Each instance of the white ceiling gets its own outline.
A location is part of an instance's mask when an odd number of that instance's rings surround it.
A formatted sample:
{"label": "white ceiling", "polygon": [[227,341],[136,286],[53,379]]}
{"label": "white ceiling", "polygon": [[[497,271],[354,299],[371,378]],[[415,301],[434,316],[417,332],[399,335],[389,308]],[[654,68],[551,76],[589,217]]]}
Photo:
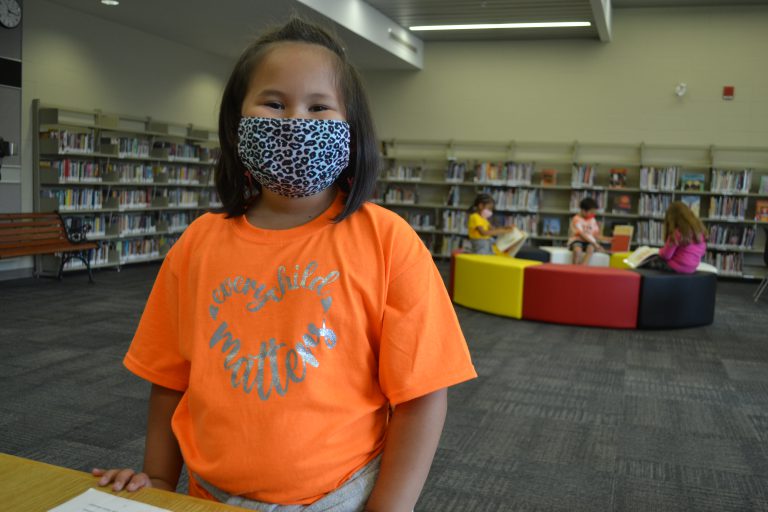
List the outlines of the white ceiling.
{"label": "white ceiling", "polygon": [[119,6],[109,7],[102,5],[99,0],[49,0],[54,3],[106,20],[124,25],[204,51],[233,60],[237,58],[244,47],[266,28],[283,23],[293,14],[298,14],[307,19],[321,22],[326,26],[334,26],[338,34],[346,44],[349,55],[357,67],[364,69],[413,69],[413,67],[375,44],[335,23],[295,0],[222,0],[210,1],[188,0],[122,0]]}
{"label": "white ceiling", "polygon": [[[303,4],[324,5],[342,0],[221,0],[204,2],[197,0],[123,0],[118,7],[105,7],[97,0],[49,0],[72,9],[156,35],[229,59],[235,59],[246,44],[266,27],[283,22],[293,13],[334,26],[345,43],[353,61],[361,69],[415,69],[411,65],[371,41],[334,22]],[[593,21],[591,28],[431,32],[413,33],[421,40],[516,39],[586,38],[599,39],[591,6],[601,0],[363,0],[401,26],[406,27],[418,24],[433,24],[482,22],[489,23],[524,21]],[[768,4],[768,0],[612,0],[614,8],[721,6]],[[338,11],[339,3],[333,5]],[[351,5],[354,0],[345,0]]]}
{"label": "white ceiling", "polygon": [[[458,24],[572,21],[587,21],[594,22],[591,0],[364,0],[402,26]],[[593,27],[583,28],[559,28],[527,30],[512,29],[444,31],[430,31],[416,32],[417,36],[426,41],[445,40],[572,38],[598,38],[598,34],[593,22]]]}

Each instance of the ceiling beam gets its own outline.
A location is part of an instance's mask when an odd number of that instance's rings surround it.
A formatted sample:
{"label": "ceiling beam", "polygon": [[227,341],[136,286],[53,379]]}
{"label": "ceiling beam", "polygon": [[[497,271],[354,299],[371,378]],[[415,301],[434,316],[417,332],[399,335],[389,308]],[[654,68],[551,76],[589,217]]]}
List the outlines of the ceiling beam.
{"label": "ceiling beam", "polygon": [[611,14],[611,0],[590,0],[593,17],[601,42],[610,42],[612,38]]}
{"label": "ceiling beam", "polygon": [[312,9],[398,58],[413,68],[419,70],[423,68],[423,42],[401,26],[362,0],[296,0],[300,3]]}

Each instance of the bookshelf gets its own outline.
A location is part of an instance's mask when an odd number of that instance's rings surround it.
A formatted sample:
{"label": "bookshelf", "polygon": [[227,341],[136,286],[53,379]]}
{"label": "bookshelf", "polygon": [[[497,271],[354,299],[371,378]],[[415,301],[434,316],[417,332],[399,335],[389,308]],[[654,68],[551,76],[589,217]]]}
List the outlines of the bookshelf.
{"label": "bookshelf", "polygon": [[466,220],[469,206],[477,193],[490,193],[497,200],[493,223],[499,225],[514,224],[528,232],[535,245],[565,245],[569,218],[577,211],[579,201],[586,196],[594,197],[599,204],[598,219],[608,235],[616,224],[634,225],[633,245],[662,246],[663,213],[672,201],[683,200],[696,210],[708,229],[708,249],[705,261],[717,266],[724,277],[759,278],[767,272],[762,259],[768,221],[758,220],[758,208],[768,208],[768,148],[568,142],[513,142],[389,140],[381,142],[384,162],[374,201],[395,211],[407,220],[420,235],[435,257],[448,257],[453,249],[467,246]]}
{"label": "bookshelf", "polygon": [[[58,211],[68,225],[91,225],[87,238],[99,243],[92,260],[92,268],[119,267],[132,263],[161,260],[184,229],[201,213],[220,205],[213,183],[213,170],[218,153],[218,137],[215,131],[195,126],[161,122],[150,118],[42,104],[37,98],[33,103],[34,149],[34,210],[41,212]],[[59,259],[55,256],[42,256],[36,260],[36,272],[46,274],[58,270]],[[82,262],[67,263],[65,271],[82,269]]]}

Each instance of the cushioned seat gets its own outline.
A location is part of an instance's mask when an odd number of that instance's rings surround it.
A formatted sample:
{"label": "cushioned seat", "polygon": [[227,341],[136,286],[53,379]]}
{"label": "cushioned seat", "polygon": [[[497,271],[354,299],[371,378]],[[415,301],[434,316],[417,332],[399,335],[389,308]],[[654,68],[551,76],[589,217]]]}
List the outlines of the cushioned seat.
{"label": "cushioned seat", "polygon": [[717,276],[710,272],[697,272],[693,274],[679,274],[648,269],[638,269],[633,271],[642,277],[638,315],[638,328],[676,328],[708,325],[713,322],[714,316]]}
{"label": "cushioned seat", "polygon": [[[561,264],[572,264],[573,260],[572,251],[564,247],[544,246],[540,248],[550,254],[550,263]],[[609,267],[610,258],[608,254],[602,253],[594,253],[590,259],[589,266],[600,267]]]}
{"label": "cushioned seat", "polygon": [[622,269],[628,269],[632,267],[624,263],[624,259],[626,259],[632,252],[617,252],[610,255],[610,262],[609,266],[613,268]]}
{"label": "cushioned seat", "polygon": [[540,248],[550,254],[550,258],[549,262],[555,264],[572,264],[572,255],[570,250],[564,247],[544,246]]}
{"label": "cushioned seat", "polygon": [[542,249],[533,246],[525,245],[519,249],[515,257],[519,259],[523,259],[527,260],[538,261],[544,263],[550,261],[550,253]]}
{"label": "cushioned seat", "polygon": [[454,258],[455,266],[453,285],[453,298],[455,303],[470,308],[490,313],[521,319],[523,294],[524,270],[529,267],[541,265],[541,262],[503,256],[468,254],[456,254]]}
{"label": "cushioned seat", "polygon": [[523,306],[523,318],[533,320],[567,324],[625,328],[636,328],[637,318],[641,276],[635,272],[604,267],[596,267],[576,265],[560,265],[550,264],[526,267]]}

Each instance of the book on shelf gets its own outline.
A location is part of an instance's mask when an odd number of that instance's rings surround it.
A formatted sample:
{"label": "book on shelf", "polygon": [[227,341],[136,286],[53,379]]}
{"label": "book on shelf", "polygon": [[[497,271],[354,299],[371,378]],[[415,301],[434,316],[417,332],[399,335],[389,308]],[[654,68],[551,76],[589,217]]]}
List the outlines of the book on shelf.
{"label": "book on shelf", "polygon": [[626,184],[627,172],[627,168],[611,168],[609,175],[609,187],[614,188],[625,188]]}
{"label": "book on shelf", "polygon": [[450,160],[446,168],[445,173],[445,180],[449,182],[462,182],[464,181],[467,168],[466,162],[458,162],[454,160]]}
{"label": "book on shelf", "polygon": [[761,195],[768,195],[768,175],[763,175],[760,179],[760,184],[758,193]]}
{"label": "book on shelf", "polygon": [[707,251],[704,258],[704,262],[714,266],[720,272],[738,275],[742,273],[743,269],[743,253],[739,252],[731,252]]}
{"label": "book on shelf", "polygon": [[561,223],[560,218],[556,217],[544,217],[542,220],[542,236],[560,236],[561,232]]}
{"label": "book on shelf", "polygon": [[[513,256],[522,245],[528,234],[521,230],[516,228],[515,229],[497,236],[495,244],[498,249],[503,252],[507,252],[508,256]],[[517,244],[517,250],[514,250],[514,254],[510,249]]]}
{"label": "book on shelf", "polygon": [[643,193],[640,195],[639,208],[639,214],[645,216],[662,217],[664,216],[672,201],[672,196],[669,194],[660,193],[656,194]]}
{"label": "book on shelf", "polygon": [[589,187],[593,187],[596,173],[597,173],[597,165],[586,165],[572,164],[571,186],[576,188]]}
{"label": "book on shelf", "polygon": [[701,200],[700,196],[696,195],[684,195],[679,199],[685,204],[686,204],[696,217],[700,217],[700,210]]}
{"label": "book on shelf", "polygon": [[626,194],[618,194],[613,197],[612,204],[612,213],[627,214],[631,213],[633,207],[632,203],[632,199],[630,195]]}
{"label": "book on shelf", "polygon": [[729,224],[713,224],[709,226],[707,241],[708,246],[718,248],[735,248],[752,249],[755,241],[756,231],[755,226],[748,226]]}
{"label": "book on shelf", "polygon": [[511,227],[513,226],[525,232],[530,236],[538,236],[538,225],[539,219],[538,215],[523,213],[524,214],[506,215],[504,217],[503,227]]}
{"label": "book on shelf", "polygon": [[663,222],[652,220],[642,220],[637,223],[637,234],[636,238],[638,243],[645,245],[663,245],[664,241],[662,236],[663,232]]}
{"label": "book on shelf", "polygon": [[475,166],[475,181],[482,182],[499,182],[503,181],[501,176],[500,165],[492,162],[481,162]]}
{"label": "book on shelf", "polygon": [[497,189],[485,188],[481,191],[493,197],[496,209],[500,211],[512,211],[517,210],[534,211],[538,210],[540,201],[539,190],[525,188],[503,189]]}
{"label": "book on shelf", "polygon": [[503,166],[502,179],[506,180],[506,183],[510,185],[530,185],[534,166],[534,163],[527,163],[513,162],[505,162]]}
{"label": "book on shelf", "polygon": [[768,200],[757,200],[756,203],[755,216],[755,220],[759,222],[768,222]]}
{"label": "book on shelf", "polygon": [[442,230],[448,232],[460,234],[467,234],[468,213],[466,211],[452,210],[443,210],[442,215]]}
{"label": "book on shelf", "polygon": [[572,190],[570,199],[569,210],[574,213],[580,212],[580,204],[583,199],[590,197],[597,203],[597,210],[600,214],[605,211],[606,199],[606,192],[602,190]]}
{"label": "book on shelf", "polygon": [[388,169],[386,173],[386,179],[392,180],[415,181],[420,181],[422,171],[421,167],[417,167],[398,165],[398,166]]}
{"label": "book on shelf", "polygon": [[705,175],[701,173],[685,173],[681,175],[680,190],[683,191],[704,191],[705,185]]}
{"label": "book on shelf", "polygon": [[446,197],[446,206],[459,206],[460,202],[460,195],[461,191],[459,186],[453,184],[449,189],[448,193]]}
{"label": "book on shelf", "polygon": [[557,176],[558,172],[557,169],[548,168],[541,171],[541,186],[553,186],[557,185]]}
{"label": "book on shelf", "polygon": [[621,252],[625,252],[629,250],[634,232],[634,227],[631,225],[617,225],[613,227],[611,246],[610,250],[612,253]]}
{"label": "book on shelf", "polygon": [[676,183],[677,167],[660,168],[652,167],[642,167],[640,173],[640,189],[651,191],[674,191]]}
{"label": "book on shelf", "polygon": [[645,246],[641,246],[634,251],[626,258],[622,261],[631,268],[637,268],[647,261],[649,259],[659,253],[659,248]]}
{"label": "book on shelf", "polygon": [[745,169],[741,171],[734,171],[718,169],[712,169],[711,174],[711,191],[729,194],[746,194],[750,192],[751,185],[752,169]]}
{"label": "book on shelf", "polygon": [[[747,197],[720,196],[712,196],[710,199],[709,218],[717,218],[733,220],[744,220],[747,207]],[[756,207],[756,212],[760,211]]]}

